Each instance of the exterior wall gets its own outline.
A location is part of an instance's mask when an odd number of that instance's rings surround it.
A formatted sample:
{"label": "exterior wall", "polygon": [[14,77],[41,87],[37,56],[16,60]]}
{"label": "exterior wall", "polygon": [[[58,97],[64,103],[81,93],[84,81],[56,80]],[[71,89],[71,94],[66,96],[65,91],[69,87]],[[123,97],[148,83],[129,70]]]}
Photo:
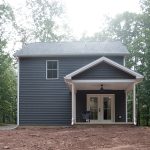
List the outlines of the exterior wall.
{"label": "exterior wall", "polygon": [[87,79],[85,80],[90,79],[135,79],[135,77],[125,72],[120,70],[121,69],[117,69],[117,68],[110,65],[104,62],[101,62],[101,63],[81,73],[73,77],[73,79],[83,79],[81,80]]}
{"label": "exterior wall", "polygon": [[125,96],[125,91],[121,90],[109,90],[101,92],[102,91],[88,91],[84,90],[82,91],[77,91],[76,98],[76,118],[77,122],[83,122],[84,120],[82,118],[82,112],[86,111],[86,94],[115,94],[115,122],[125,122],[126,120],[126,113]]}
{"label": "exterior wall", "polygon": [[[64,125],[71,124],[71,95],[67,86],[64,81],[64,76],[95,60],[99,58],[101,56],[93,57],[89,57],[85,56],[87,57],[55,57],[49,58],[51,57],[43,58],[20,58],[20,76],[19,83],[20,81],[19,98],[19,124],[22,125]],[[46,80],[46,60],[59,60],[59,79],[50,80]],[[115,61],[121,64],[123,64],[123,57],[119,56],[120,57],[108,57]]]}

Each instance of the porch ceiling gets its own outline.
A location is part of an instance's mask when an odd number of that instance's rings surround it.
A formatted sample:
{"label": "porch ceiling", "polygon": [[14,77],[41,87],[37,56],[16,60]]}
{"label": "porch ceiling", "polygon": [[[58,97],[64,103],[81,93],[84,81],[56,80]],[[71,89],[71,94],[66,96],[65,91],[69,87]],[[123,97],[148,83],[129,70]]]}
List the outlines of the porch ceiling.
{"label": "porch ceiling", "polygon": [[92,81],[94,82],[90,81],[92,82],[88,81],[90,82],[85,81],[87,82],[82,81],[72,80],[72,83],[74,83],[76,90],[98,90],[102,87],[100,86],[103,85],[103,89],[106,90],[125,90],[129,91],[133,89],[133,86],[134,82],[129,80],[130,81],[117,81],[119,82],[115,81],[117,82],[105,81],[94,81],[96,82]]}

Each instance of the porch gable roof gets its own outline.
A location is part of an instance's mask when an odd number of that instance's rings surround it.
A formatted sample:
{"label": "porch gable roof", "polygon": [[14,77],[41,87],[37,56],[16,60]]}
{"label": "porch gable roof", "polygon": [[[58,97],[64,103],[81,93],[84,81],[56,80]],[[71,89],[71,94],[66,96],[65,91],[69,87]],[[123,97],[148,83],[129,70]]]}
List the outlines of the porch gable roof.
{"label": "porch gable roof", "polygon": [[72,78],[73,77],[81,73],[82,73],[87,70],[103,62],[104,62],[120,70],[126,72],[124,73],[128,73],[128,74],[133,76],[138,80],[139,80],[143,79],[143,75],[140,74],[132,70],[131,70],[126,67],[119,64],[103,56],[103,57],[100,58],[84,66],[69,74],[64,77],[66,81],[67,80],[71,80]]}

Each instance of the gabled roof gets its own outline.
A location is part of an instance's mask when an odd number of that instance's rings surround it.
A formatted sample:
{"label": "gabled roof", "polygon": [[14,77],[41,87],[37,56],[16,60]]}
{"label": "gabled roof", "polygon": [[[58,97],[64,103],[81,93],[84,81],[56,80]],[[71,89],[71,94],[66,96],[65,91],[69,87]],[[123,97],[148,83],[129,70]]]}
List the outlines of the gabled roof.
{"label": "gabled roof", "polygon": [[103,42],[61,42],[43,43],[33,43],[25,45],[23,48],[15,53],[14,56],[19,57],[39,57],[44,56],[42,57],[51,56],[84,56],[91,55],[89,56],[95,55],[99,55],[103,56],[110,55],[121,56],[128,55],[129,53],[126,47],[119,41],[105,41]]}
{"label": "gabled roof", "polygon": [[136,79],[143,79],[143,75],[140,74],[132,70],[128,69],[128,68],[117,63],[105,57],[102,57],[84,66],[69,74],[64,77],[66,80],[71,80],[72,78],[73,77],[93,67],[102,62],[104,62],[113,66],[133,76],[135,76]]}

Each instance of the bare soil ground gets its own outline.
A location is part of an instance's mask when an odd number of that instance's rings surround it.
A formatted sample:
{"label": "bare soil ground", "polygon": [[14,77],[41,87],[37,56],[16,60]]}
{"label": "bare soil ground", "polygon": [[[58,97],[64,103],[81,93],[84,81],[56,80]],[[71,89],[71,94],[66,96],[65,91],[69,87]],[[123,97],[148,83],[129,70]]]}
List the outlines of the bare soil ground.
{"label": "bare soil ground", "polygon": [[6,149],[17,150],[150,150],[150,128],[148,127],[138,127],[130,125],[75,125],[77,126],[69,127],[20,127],[16,129],[12,130],[0,131],[0,150]]}

